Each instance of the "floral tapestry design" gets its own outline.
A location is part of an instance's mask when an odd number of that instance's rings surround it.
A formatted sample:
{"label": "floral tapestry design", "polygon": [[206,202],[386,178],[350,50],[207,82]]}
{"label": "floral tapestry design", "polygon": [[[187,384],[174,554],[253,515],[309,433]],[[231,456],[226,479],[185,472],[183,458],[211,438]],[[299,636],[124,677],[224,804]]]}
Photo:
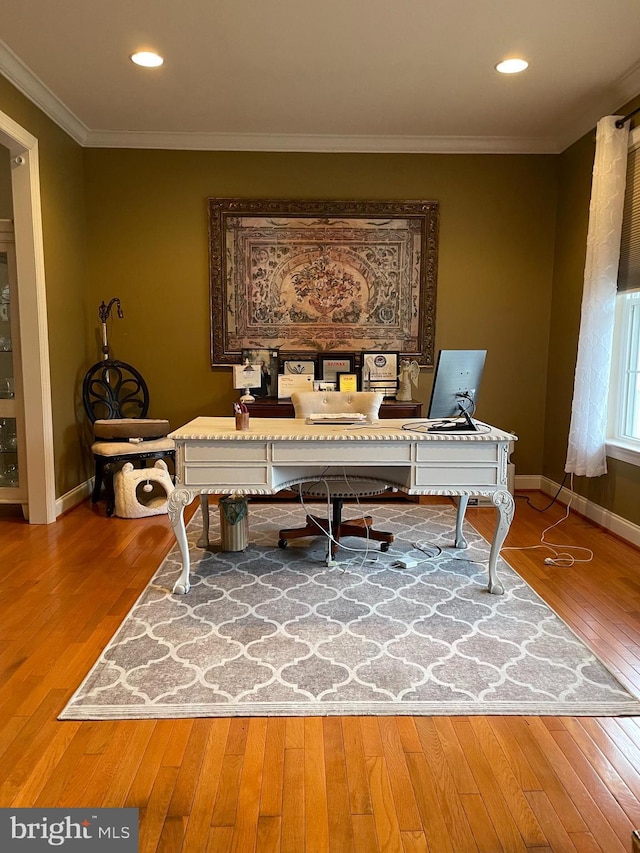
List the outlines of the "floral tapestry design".
{"label": "floral tapestry design", "polygon": [[[437,202],[343,202],[255,202],[225,199],[210,199],[212,319],[212,363],[231,363],[245,347],[263,346],[311,353],[351,350],[395,350],[432,364],[434,336],[437,242]],[[315,213],[321,206],[352,207],[337,217],[332,209],[324,215],[304,215],[309,204]],[[374,208],[390,207],[373,216]],[[271,215],[270,206],[282,207]]]}

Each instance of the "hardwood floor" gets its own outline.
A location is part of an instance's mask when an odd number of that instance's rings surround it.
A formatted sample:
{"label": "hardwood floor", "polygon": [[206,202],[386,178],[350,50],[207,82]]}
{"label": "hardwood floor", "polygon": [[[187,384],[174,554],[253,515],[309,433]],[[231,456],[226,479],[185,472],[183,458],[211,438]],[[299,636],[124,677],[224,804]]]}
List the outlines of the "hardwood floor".
{"label": "hardwood floor", "polygon": [[[640,718],[471,717],[257,718],[87,722],[58,722],[55,718],[126,614],[174,540],[166,516],[137,520],[105,519],[103,505],[83,504],[50,526],[28,526],[13,510],[0,510],[0,562],[4,584],[0,605],[0,806],[128,806],[140,809],[140,851],[204,853],[267,851],[353,853],[381,851],[445,853],[575,851],[631,851],[631,831],[640,825]],[[504,554],[530,584],[600,656],[636,694],[640,696],[640,552],[573,514],[548,538],[593,549],[594,561],[566,569],[545,565],[542,550],[513,550]],[[542,530],[565,513],[559,504],[540,514],[519,497],[507,546],[537,545]],[[466,517],[487,538],[492,534],[495,516],[492,508],[472,508]],[[530,502],[546,507],[547,497],[533,493]]]}

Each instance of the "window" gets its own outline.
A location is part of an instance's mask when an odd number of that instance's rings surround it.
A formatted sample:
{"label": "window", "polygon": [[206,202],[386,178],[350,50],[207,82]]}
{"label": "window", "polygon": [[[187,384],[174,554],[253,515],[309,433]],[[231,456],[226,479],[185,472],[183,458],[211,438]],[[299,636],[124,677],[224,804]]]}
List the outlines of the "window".
{"label": "window", "polygon": [[638,442],[638,448],[640,452],[640,291],[628,293],[622,293],[617,296],[618,303],[614,344],[616,362],[613,377],[611,398],[613,412],[611,436],[622,440]]}
{"label": "window", "polygon": [[640,130],[636,129],[631,134],[624,207],[613,352],[613,358],[609,400],[609,424],[607,444],[607,455],[640,466]]}
{"label": "window", "polygon": [[622,436],[629,439],[640,441],[640,292],[621,295],[623,306],[622,345],[621,386],[619,417],[619,431]]}

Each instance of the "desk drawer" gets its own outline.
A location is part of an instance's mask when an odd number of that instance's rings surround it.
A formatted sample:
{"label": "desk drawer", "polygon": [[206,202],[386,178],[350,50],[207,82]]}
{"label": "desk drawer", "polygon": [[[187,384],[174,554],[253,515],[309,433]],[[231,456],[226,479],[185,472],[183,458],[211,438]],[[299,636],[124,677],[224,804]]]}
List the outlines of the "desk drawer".
{"label": "desk drawer", "polygon": [[492,466],[482,467],[457,467],[433,465],[416,466],[415,475],[415,487],[446,486],[484,487],[498,485],[498,475],[497,468]]}
{"label": "desk drawer", "polygon": [[410,463],[411,457],[411,448],[408,443],[394,442],[359,441],[308,442],[300,442],[274,443],[273,448],[273,462],[277,464],[307,463],[330,464],[360,464],[376,466],[388,464]]}
{"label": "desk drawer", "polygon": [[218,462],[237,462],[241,463],[266,462],[267,458],[267,443],[250,441],[240,441],[214,442],[189,442],[184,445],[184,457],[185,463]]}
{"label": "desk drawer", "polygon": [[442,443],[422,442],[416,446],[416,459],[417,463],[434,461],[441,463],[445,460],[447,464],[465,463],[469,464],[498,462],[498,450],[495,444],[488,443],[484,444],[479,442],[469,443],[450,441],[444,448]]}
{"label": "desk drawer", "polygon": [[238,488],[263,487],[267,486],[268,480],[268,466],[248,465],[239,466],[215,465],[204,466],[200,465],[191,467],[187,463],[184,470],[184,486],[218,486],[222,487],[233,486]]}

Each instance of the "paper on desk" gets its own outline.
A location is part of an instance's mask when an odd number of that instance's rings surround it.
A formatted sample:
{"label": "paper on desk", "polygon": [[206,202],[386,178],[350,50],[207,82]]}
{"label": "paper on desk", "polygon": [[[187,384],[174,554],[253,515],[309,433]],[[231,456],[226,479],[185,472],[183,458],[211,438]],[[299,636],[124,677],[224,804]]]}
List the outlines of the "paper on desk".
{"label": "paper on desk", "polygon": [[278,377],[278,398],[286,398],[290,397],[292,392],[297,391],[313,391],[313,386],[314,376],[311,374],[280,374]]}
{"label": "paper on desk", "polygon": [[311,414],[308,419],[313,421],[332,420],[344,420],[355,421],[366,420],[366,414],[349,412],[343,413],[334,413],[326,412],[324,413]]}

